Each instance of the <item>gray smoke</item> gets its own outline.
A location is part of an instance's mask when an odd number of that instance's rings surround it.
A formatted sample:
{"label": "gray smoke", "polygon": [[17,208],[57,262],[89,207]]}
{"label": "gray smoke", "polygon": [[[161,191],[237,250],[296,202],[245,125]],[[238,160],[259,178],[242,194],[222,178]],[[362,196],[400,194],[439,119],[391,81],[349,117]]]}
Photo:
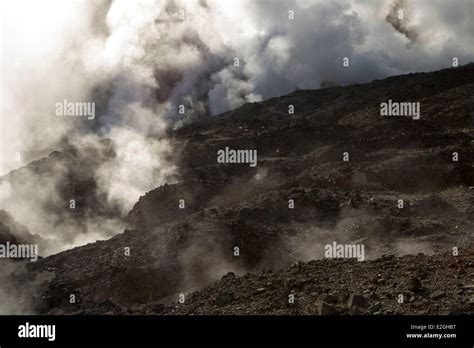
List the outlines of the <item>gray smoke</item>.
{"label": "gray smoke", "polygon": [[407,0],[396,0],[391,6],[390,11],[386,17],[386,21],[391,24],[393,28],[408,38],[412,44],[417,41],[418,35],[417,30],[410,23],[408,17],[408,4],[409,4]]}

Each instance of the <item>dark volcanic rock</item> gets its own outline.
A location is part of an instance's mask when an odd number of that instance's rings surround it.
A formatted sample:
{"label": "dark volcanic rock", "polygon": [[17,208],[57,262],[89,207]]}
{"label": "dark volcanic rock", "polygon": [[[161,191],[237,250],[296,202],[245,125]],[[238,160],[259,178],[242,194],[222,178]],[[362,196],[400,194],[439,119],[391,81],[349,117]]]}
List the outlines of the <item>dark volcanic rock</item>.
{"label": "dark volcanic rock", "polygon": [[355,307],[363,307],[367,306],[367,301],[362,294],[351,294],[347,303],[348,307],[351,309]]}
{"label": "dark volcanic rock", "polygon": [[337,314],[337,312],[334,307],[327,303],[323,301],[321,301],[318,306],[318,311],[319,315],[333,315]]}
{"label": "dark volcanic rock", "polygon": [[[473,266],[472,252],[465,249],[456,258],[452,255],[388,257],[362,262],[344,259],[327,259],[289,266],[297,262],[324,257],[324,246],[335,241],[345,243],[362,240],[367,260],[385,254],[442,253],[455,247],[463,248],[473,240],[474,200],[470,188],[474,186],[474,149],[472,145],[474,97],[474,64],[455,69],[393,77],[367,84],[310,91],[298,91],[259,103],[248,104],[216,117],[204,117],[168,133],[175,148],[180,175],[177,183],[158,187],[141,197],[125,219],[131,228],[112,238],[56,254],[27,267],[32,275],[47,274],[53,279],[43,283],[41,294],[45,301],[43,313],[59,311],[66,313],[105,311],[100,305],[108,300],[131,314],[150,311],[144,305],[172,298],[220,278],[230,271],[238,275],[270,268],[279,271],[228,277],[186,298],[186,303],[166,308],[162,313],[183,314],[292,314],[317,313],[317,296],[327,293],[337,297],[337,301],[327,301],[341,314],[353,314],[353,306],[361,313],[441,313],[455,307],[469,313],[467,292],[452,296],[429,298],[430,293],[441,286],[450,294],[458,290],[456,282],[472,283],[468,278]],[[106,206],[87,172],[105,154],[115,155],[112,146],[105,144],[99,155],[85,159],[74,156],[74,151],[63,151],[44,161],[32,164],[38,173],[51,173],[47,163],[61,159],[75,185],[65,179],[61,186],[66,198],[76,189],[82,203],[95,214],[115,216],[115,207]],[[380,117],[380,103],[388,100],[421,102],[421,119],[415,120],[405,117]],[[258,165],[216,163],[217,150],[226,148],[258,150]],[[397,307],[397,295],[410,291],[406,305]],[[80,301],[71,307],[66,300],[72,291]],[[9,175],[9,180],[20,182],[20,170]],[[297,304],[288,306],[288,294],[294,294]],[[288,104],[295,105],[295,115],[288,115]],[[459,160],[453,162],[453,152],[458,152]],[[408,284],[415,277],[424,282]],[[131,255],[125,256],[124,249],[130,247]],[[181,199],[186,203],[183,209],[178,206]],[[349,161],[343,161],[344,152],[349,155]],[[120,311],[109,306],[108,311]]]}

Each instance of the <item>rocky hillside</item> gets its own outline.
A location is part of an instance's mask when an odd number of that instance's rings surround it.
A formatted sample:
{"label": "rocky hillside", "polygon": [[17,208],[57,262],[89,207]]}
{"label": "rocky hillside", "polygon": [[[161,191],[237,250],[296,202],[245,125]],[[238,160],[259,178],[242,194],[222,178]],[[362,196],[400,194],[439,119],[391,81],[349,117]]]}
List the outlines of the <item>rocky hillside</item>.
{"label": "rocky hillside", "polygon": [[[289,268],[279,271],[265,270],[258,274],[247,274],[241,277],[231,273],[201,290],[190,294],[184,304],[177,304],[164,308],[162,313],[186,315],[195,314],[215,315],[248,314],[317,314],[321,315],[372,314],[474,314],[474,245],[469,245],[456,256],[451,253],[429,256],[421,254],[397,258],[392,255],[387,255],[372,261],[359,262],[341,259],[330,259],[314,260],[307,263],[298,262]],[[151,313],[159,307],[147,307]]]}
{"label": "rocky hillside", "polygon": [[[296,262],[323,258],[325,243],[363,241],[367,258],[374,259],[384,254],[442,254],[454,247],[465,248],[473,241],[474,203],[474,63],[460,68],[394,77],[362,85],[296,92],[259,103],[248,104],[222,115],[190,121],[168,134],[175,149],[175,162],[180,170],[179,182],[155,188],[142,197],[124,219],[128,229],[112,238],[63,252],[29,264],[28,269],[32,277],[47,278],[38,288],[34,310],[41,313],[147,312],[188,313],[315,313],[319,310],[344,314],[353,311],[345,306],[351,295],[362,313],[439,313],[459,307],[464,311],[470,310],[467,286],[472,284],[473,253],[464,252],[459,258],[419,256],[387,257],[367,262],[344,260],[319,260],[287,268]],[[421,102],[421,119],[380,116],[380,104],[390,99],[399,102]],[[217,151],[226,148],[257,149],[259,165],[216,163]],[[229,275],[219,282],[189,297],[183,306],[165,307],[181,294],[204,286],[230,272],[246,276]],[[295,291],[296,305],[281,306],[289,291]],[[398,306],[393,296],[402,291],[405,295],[405,305]],[[411,281],[420,283],[419,289],[408,288]],[[77,303],[69,303],[71,293],[77,297]],[[87,179],[87,172],[80,171],[82,181]],[[294,106],[294,115],[288,112],[290,106]],[[104,214],[114,207],[103,207]],[[89,210],[86,199],[81,206]],[[317,300],[325,303],[320,310]]]}

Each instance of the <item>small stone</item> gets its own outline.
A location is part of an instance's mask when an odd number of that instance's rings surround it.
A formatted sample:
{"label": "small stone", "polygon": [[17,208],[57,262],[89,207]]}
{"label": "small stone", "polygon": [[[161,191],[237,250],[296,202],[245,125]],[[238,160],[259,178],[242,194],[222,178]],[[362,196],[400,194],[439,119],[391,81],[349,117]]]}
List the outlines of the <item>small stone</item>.
{"label": "small stone", "polygon": [[472,285],[467,285],[460,287],[463,289],[474,289],[474,284],[470,284]]}
{"label": "small stone", "polygon": [[379,312],[381,310],[382,306],[383,305],[379,302],[375,302],[370,308],[371,311]]}
{"label": "small stone", "polygon": [[382,254],[382,259],[388,260],[389,259],[394,259],[395,257],[395,255],[393,254],[384,254],[383,256]]}
{"label": "small stone", "polygon": [[337,314],[337,310],[331,305],[323,301],[320,301],[318,307],[318,311],[319,315],[333,315]]}
{"label": "small stone", "polygon": [[446,291],[441,290],[437,290],[433,292],[430,296],[430,298],[434,300],[444,297],[446,295],[445,292]]}
{"label": "small stone", "polygon": [[359,307],[363,307],[367,306],[367,302],[366,298],[359,294],[351,294],[348,301],[348,306],[349,308],[353,308],[355,306]]}
{"label": "small stone", "polygon": [[228,272],[227,274],[222,277],[222,279],[231,278],[235,277],[235,273],[233,272]]}
{"label": "small stone", "polygon": [[373,292],[367,296],[372,300],[378,300],[380,297],[377,293]]}
{"label": "small stone", "polygon": [[223,292],[225,293],[220,293],[217,297],[215,301],[215,305],[220,306],[226,305],[234,300],[234,293],[232,292]]}

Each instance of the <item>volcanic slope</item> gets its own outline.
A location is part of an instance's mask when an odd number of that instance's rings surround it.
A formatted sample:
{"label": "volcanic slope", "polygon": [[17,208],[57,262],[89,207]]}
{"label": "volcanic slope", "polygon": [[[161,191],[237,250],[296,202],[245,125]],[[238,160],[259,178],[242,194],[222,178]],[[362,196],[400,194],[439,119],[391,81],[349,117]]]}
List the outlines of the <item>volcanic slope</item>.
{"label": "volcanic slope", "polygon": [[[151,305],[161,310],[180,294],[198,288],[231,272],[238,274],[257,273],[264,269],[284,269],[297,261],[306,261],[324,257],[324,246],[329,243],[364,242],[366,258],[376,258],[384,254],[441,253],[466,246],[473,240],[474,132],[474,63],[459,68],[398,76],[361,85],[299,91],[258,103],[248,104],[219,116],[190,120],[169,135],[174,147],[180,178],[178,183],[158,187],[142,196],[125,218],[128,229],[110,239],[72,249],[27,265],[31,273],[51,280],[44,283],[35,300],[39,313],[123,312],[134,313],[146,312]],[[383,268],[382,260],[354,264],[348,261],[324,260],[313,264],[322,272],[333,267],[343,273],[357,267],[354,277],[341,277],[338,281],[365,284],[363,269]],[[258,154],[258,164],[254,169],[247,164],[217,164],[217,151],[227,147],[234,149],[256,149]],[[380,104],[389,100],[396,102],[420,102],[421,118],[380,116]],[[430,266],[433,272],[447,265],[425,256],[416,258],[405,256],[415,270]],[[472,271],[472,254],[464,255],[459,268]],[[469,285],[471,274],[452,273],[463,286]],[[332,283],[321,278],[318,292],[331,292]],[[277,293],[282,286],[275,277],[263,288],[273,287]],[[79,299],[74,305],[68,301],[72,292]],[[430,311],[435,314],[447,308],[443,304]],[[396,274],[409,282],[411,274]],[[204,307],[199,313],[212,313]],[[390,306],[378,311],[395,310]],[[265,313],[259,306],[254,312]],[[289,113],[290,106],[294,107],[294,114]]]}

